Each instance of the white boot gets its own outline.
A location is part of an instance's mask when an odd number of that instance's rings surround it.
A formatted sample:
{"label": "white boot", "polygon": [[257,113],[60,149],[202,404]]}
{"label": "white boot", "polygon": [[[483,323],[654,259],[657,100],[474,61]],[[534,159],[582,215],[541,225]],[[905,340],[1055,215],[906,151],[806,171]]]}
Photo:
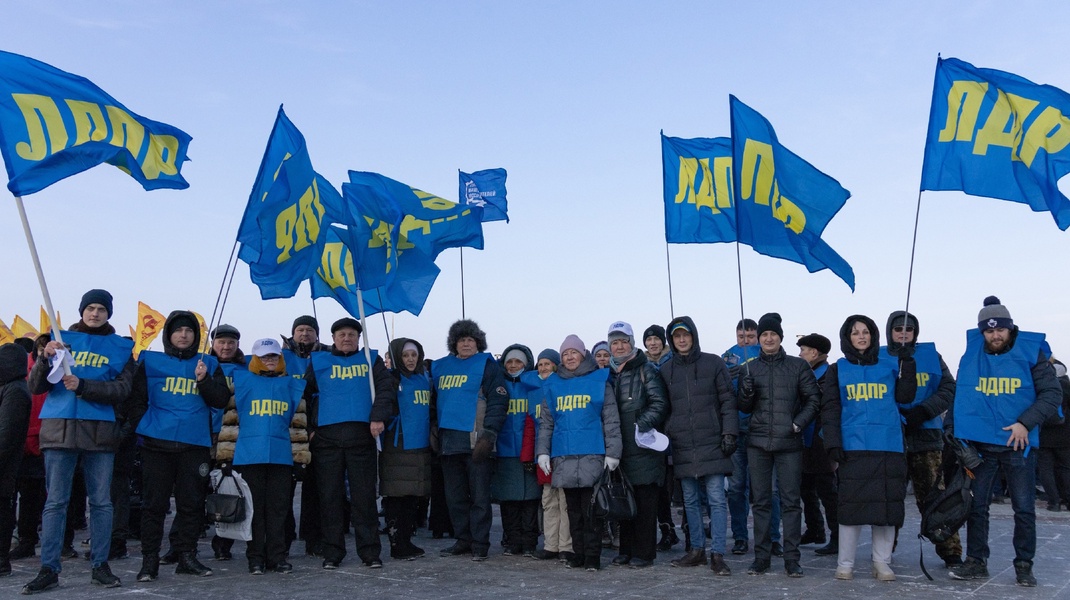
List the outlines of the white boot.
{"label": "white boot", "polygon": [[896,577],[894,573],[886,563],[874,561],[873,564],[873,576],[879,581],[895,581]]}

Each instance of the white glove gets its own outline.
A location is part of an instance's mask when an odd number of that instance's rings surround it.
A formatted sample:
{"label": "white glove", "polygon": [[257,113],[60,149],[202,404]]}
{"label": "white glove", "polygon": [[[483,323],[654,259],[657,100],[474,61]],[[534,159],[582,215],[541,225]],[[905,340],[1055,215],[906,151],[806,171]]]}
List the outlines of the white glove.
{"label": "white glove", "polygon": [[611,457],[606,455],[604,462],[604,466],[610,470],[610,471],[614,471],[618,466],[620,462],[620,459]]}
{"label": "white glove", "polygon": [[547,476],[551,474],[551,468],[550,459],[549,455],[542,454],[538,456],[537,460],[539,467],[543,472]]}

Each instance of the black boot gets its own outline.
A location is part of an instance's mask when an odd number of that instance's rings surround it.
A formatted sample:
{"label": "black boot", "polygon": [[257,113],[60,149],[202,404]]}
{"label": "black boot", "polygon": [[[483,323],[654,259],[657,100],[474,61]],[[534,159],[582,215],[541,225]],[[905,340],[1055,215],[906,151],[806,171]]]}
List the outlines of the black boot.
{"label": "black boot", "polygon": [[137,575],[137,581],[142,582],[150,582],[156,580],[159,572],[160,558],[158,554],[147,554],[143,556],[143,563],[141,568]]}
{"label": "black boot", "polygon": [[175,572],[177,574],[184,574],[193,575],[201,577],[210,576],[214,573],[207,567],[198,561],[194,552],[182,552],[179,557]]}
{"label": "black boot", "polygon": [[657,550],[662,552],[671,550],[672,546],[680,542],[674,527],[668,523],[661,523],[660,526],[662,536],[656,547]]}

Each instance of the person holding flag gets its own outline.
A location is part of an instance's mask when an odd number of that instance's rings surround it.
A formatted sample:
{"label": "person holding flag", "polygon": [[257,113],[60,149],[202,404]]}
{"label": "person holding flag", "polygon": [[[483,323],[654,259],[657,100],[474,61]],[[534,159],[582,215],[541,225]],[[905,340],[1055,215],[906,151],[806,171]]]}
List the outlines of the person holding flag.
{"label": "person holding flag", "polygon": [[[93,289],[84,294],[79,305],[81,320],[61,335],[65,342],[51,341],[44,347],[44,356],[52,360],[38,360],[30,372],[29,383],[31,393],[49,393],[41,410],[40,446],[44,455],[46,478],[46,500],[42,517],[41,569],[37,577],[24,587],[24,593],[35,593],[57,585],[61,566],[60,555],[66,527],[67,510],[76,466],[81,462],[90,506],[91,559],[94,583],[108,587],[120,586],[121,582],[110,570],[108,562],[112,529],[111,481],[115,454],[123,434],[117,415],[130,392],[136,367],[131,355],[133,343],[118,336],[108,321],[112,314],[113,298],[105,289]],[[68,374],[49,374],[63,363],[70,365]]]}

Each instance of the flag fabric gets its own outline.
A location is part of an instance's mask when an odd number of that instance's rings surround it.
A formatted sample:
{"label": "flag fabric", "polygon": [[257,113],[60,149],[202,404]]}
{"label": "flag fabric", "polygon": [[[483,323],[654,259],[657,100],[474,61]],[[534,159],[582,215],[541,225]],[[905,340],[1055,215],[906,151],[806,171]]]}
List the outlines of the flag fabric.
{"label": "flag fabric", "polygon": [[780,144],[770,123],[761,115],[734,97],[730,95],[733,185],[737,212],[737,233],[739,242],[749,245],[759,253],[803,264],[811,273],[828,268],[854,290],[854,273],[849,264],[820,238],[828,223],[851,195],[836,180],[820,171]]}
{"label": "flag fabric", "polygon": [[12,343],[15,341],[16,337],[13,331],[5,324],[1,318],[0,321],[0,345],[8,343]]}
{"label": "flag fabric", "polygon": [[40,334],[31,324],[20,316],[16,315],[13,321],[11,329],[16,337],[34,339]]}
{"label": "flag fabric", "polygon": [[978,68],[960,59],[938,59],[923,163],[921,190],[958,190],[971,195],[988,197],[1026,204],[1035,212],[1050,212],[1061,231],[1070,228],[1070,200],[1058,188],[1058,180],[1070,170],[1070,94],[1052,86],[1036,84],[1019,76],[998,70]]}
{"label": "flag fabric", "polygon": [[711,243],[736,241],[736,218],[733,201],[732,180],[732,147],[730,138],[705,138],[683,139],[662,135],[663,179],[666,241],[670,243]]}
{"label": "flag fabric", "polygon": [[345,182],[342,187],[343,197],[347,210],[346,229],[331,227],[344,244],[354,252],[354,277],[362,289],[370,289],[386,285],[393,279],[398,267],[398,249],[403,216],[397,202],[390,196],[381,194],[377,188]]}
{"label": "flag fabric", "polygon": [[[414,248],[400,253],[397,264],[397,271],[387,284],[374,288],[362,288],[365,316],[385,312],[409,312],[418,317],[440,271],[433,261]],[[354,254],[340,235],[338,227],[330,227],[327,232],[327,238],[320,267],[311,281],[313,298],[331,297],[335,299],[352,316],[359,318],[360,310],[356,294],[357,280],[353,262]]]}
{"label": "flag fabric", "polygon": [[470,174],[459,170],[459,197],[463,204],[484,207],[482,222],[504,220],[509,223],[507,200],[506,181],[507,173],[504,167],[478,171]]}
{"label": "flag fabric", "polygon": [[154,340],[163,330],[165,320],[165,316],[161,313],[153,309],[143,302],[139,301],[138,308],[137,327],[131,329],[134,342],[133,356],[136,360],[141,351],[146,350]]}
{"label": "flag fabric", "polygon": [[396,202],[404,216],[399,235],[404,240],[399,247],[399,252],[415,247],[433,260],[446,248],[459,247],[471,247],[483,250],[482,207],[458,204],[411,187],[377,173],[349,171],[350,184],[371,188],[378,195],[391,198]]}
{"label": "flag fabric", "polygon": [[21,55],[0,51],[0,149],[5,161],[9,182],[7,187],[12,194],[23,196],[37,192],[60,180],[105,162],[119,168],[134,178],[147,190],[163,188],[183,189],[189,186],[180,173],[191,137],[174,126],[148,119],[132,112],[89,80]]}
{"label": "flag fabric", "polygon": [[207,322],[201,314],[195,311],[191,311],[197,319],[199,324],[201,345],[198,351],[204,353],[211,351],[211,341]]}
{"label": "flag fabric", "polygon": [[249,264],[251,280],[259,287],[262,299],[287,298],[295,294],[301,282],[313,276],[322,253],[324,228],[344,218],[344,207],[340,194],[327,180],[314,171],[303,137],[288,119],[281,106],[239,229],[237,240],[241,245],[239,258]]}
{"label": "flag fabric", "polygon": [[[52,330],[51,324],[51,320],[49,317],[47,312],[43,306],[40,306],[40,333],[48,333]],[[59,329],[62,330],[63,328],[61,321],[59,312],[57,310],[56,318]]]}

